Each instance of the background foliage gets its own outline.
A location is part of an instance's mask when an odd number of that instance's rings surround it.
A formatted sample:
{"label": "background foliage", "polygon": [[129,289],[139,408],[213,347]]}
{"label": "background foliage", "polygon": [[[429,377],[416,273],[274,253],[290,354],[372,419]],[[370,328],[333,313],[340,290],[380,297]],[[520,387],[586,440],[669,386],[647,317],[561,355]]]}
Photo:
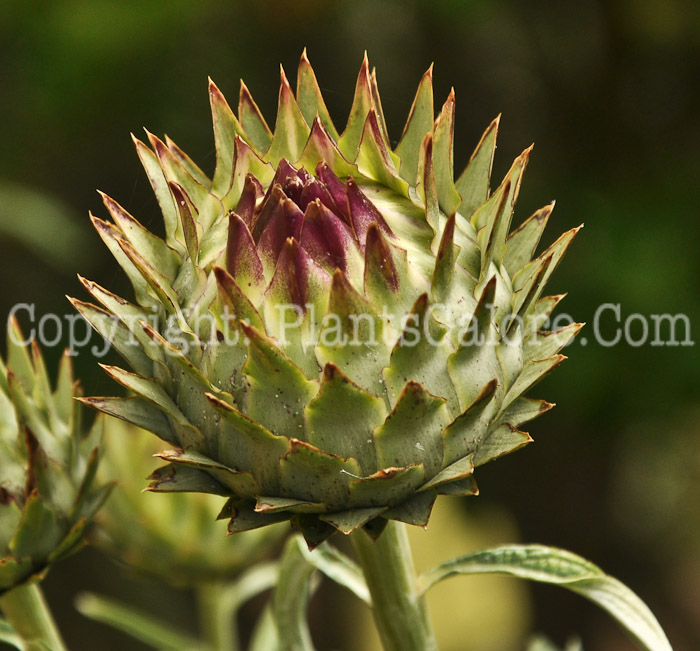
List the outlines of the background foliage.
{"label": "background foliage", "polygon": [[[81,296],[76,271],[119,291],[123,279],[87,221],[87,209],[104,214],[95,187],[107,192],[153,229],[159,226],[158,211],[127,134],[145,127],[157,134],[167,133],[207,170],[215,164],[205,80],[209,74],[235,105],[239,78],[244,77],[269,122],[274,120],[279,62],[293,79],[299,54],[306,45],[333,116],[343,122],[351,103],[355,77],[365,48],[376,68],[390,134],[398,139],[420,75],[434,60],[436,98],[446,97],[452,83],[457,93],[457,162],[464,162],[492,117],[503,112],[494,176],[498,181],[519,151],[536,142],[516,213],[516,222],[554,198],[558,199],[549,234],[587,223],[549,288],[570,293],[561,309],[590,325],[568,351],[571,359],[534,392],[560,405],[531,428],[536,444],[480,472],[481,497],[466,502],[471,518],[507,508],[521,540],[564,546],[592,560],[636,590],[655,611],[677,649],[700,648],[700,520],[696,501],[700,485],[700,403],[697,396],[700,360],[693,347],[603,346],[595,343],[591,326],[599,304],[620,302],[622,314],[685,313],[698,328],[698,158],[700,142],[700,5],[694,0],[575,0],[554,3],[481,0],[297,2],[199,0],[78,0],[18,2],[0,2],[0,317],[18,303],[35,303],[37,318],[46,313],[71,314],[65,293]],[[588,649],[623,649],[627,643],[601,611],[552,588],[533,586],[520,599],[532,598],[530,629],[543,631],[560,644],[573,632],[580,632]],[[116,571],[90,552],[54,570],[47,583],[48,597],[58,597],[69,581],[71,593],[95,580],[113,584]],[[164,604],[155,585],[142,584],[137,599],[187,620],[188,594],[177,594]],[[113,390],[85,350],[76,362],[89,394]],[[83,620],[66,632],[69,643],[99,630]],[[319,648],[336,643],[339,628],[318,633]],[[76,617],[65,598],[56,602],[60,622]],[[116,638],[102,648],[124,648],[124,639]],[[613,337],[613,322],[608,315],[603,335]],[[60,345],[47,354],[58,359]]]}

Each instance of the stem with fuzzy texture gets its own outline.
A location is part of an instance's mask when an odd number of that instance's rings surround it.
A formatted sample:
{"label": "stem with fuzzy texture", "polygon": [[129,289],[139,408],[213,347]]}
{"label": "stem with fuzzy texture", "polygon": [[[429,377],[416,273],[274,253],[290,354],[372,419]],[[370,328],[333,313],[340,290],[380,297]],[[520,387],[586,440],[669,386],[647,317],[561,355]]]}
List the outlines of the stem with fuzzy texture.
{"label": "stem with fuzzy texture", "polygon": [[16,633],[21,638],[25,651],[68,651],[62,639],[39,585],[35,583],[26,583],[10,590],[0,597],[0,608]]}
{"label": "stem with fuzzy texture", "polygon": [[434,651],[437,647],[423,598],[418,593],[412,556],[404,524],[390,521],[377,541],[373,541],[362,531],[357,531],[351,537],[372,598],[374,618],[384,647],[387,651]]}

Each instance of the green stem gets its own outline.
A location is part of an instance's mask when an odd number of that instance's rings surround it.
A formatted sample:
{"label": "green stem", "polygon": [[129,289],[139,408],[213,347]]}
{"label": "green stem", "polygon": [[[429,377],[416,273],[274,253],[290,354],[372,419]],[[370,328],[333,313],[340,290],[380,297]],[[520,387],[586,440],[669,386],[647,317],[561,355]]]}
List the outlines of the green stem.
{"label": "green stem", "polygon": [[21,638],[25,651],[67,651],[39,585],[35,583],[26,583],[12,589],[0,597],[0,608],[16,633]]}
{"label": "green stem", "polygon": [[437,647],[423,598],[418,593],[415,572],[405,525],[391,520],[377,541],[373,541],[361,530],[351,535],[372,599],[374,617],[384,648],[388,651],[434,651]]}
{"label": "green stem", "polygon": [[197,599],[201,632],[207,644],[207,648],[213,651],[239,651],[238,630],[235,614],[235,608],[231,608],[231,600],[228,595],[231,587],[227,584],[215,581],[200,584],[197,589]]}

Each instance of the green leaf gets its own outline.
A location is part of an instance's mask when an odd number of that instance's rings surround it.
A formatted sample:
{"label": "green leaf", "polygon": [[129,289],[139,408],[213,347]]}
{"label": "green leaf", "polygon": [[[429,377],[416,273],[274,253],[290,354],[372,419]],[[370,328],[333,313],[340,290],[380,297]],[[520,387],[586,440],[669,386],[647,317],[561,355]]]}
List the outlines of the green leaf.
{"label": "green leaf", "polygon": [[296,94],[299,107],[307,123],[312,124],[317,116],[334,142],[338,141],[339,135],[331,119],[314,72],[307,56],[305,48],[301,58],[298,69]]}
{"label": "green leaf", "polygon": [[269,428],[273,433],[290,437],[302,438],[304,434],[303,424],[304,410],[318,390],[318,382],[307,380],[302,371],[276,346],[274,342],[252,326],[241,324],[242,329],[249,340],[248,357],[242,370],[249,384],[244,399],[245,412],[254,420]]}
{"label": "green leaf", "polygon": [[385,144],[389,150],[389,154],[393,162],[397,170],[400,163],[400,157],[390,150],[390,142],[388,134],[388,130],[378,87],[377,79],[376,68],[372,68],[370,79],[370,84],[373,106],[377,115],[377,119],[381,134]]}
{"label": "green leaf", "polygon": [[34,490],[27,498],[21,520],[14,538],[10,543],[9,547],[15,557],[33,556],[39,558],[44,558],[58,545],[61,539],[61,529],[56,520],[56,514],[40,497],[38,491]]}
{"label": "green leaf", "polygon": [[166,134],[165,137],[165,143],[170,151],[177,160],[188,172],[192,176],[201,184],[206,187],[211,186],[211,181],[196,163]]}
{"label": "green leaf", "polygon": [[396,520],[417,526],[425,527],[428,523],[432,509],[437,497],[437,491],[428,489],[414,495],[410,497],[395,507],[393,507],[384,512],[382,520],[385,523],[390,519]]}
{"label": "green leaf", "polygon": [[161,239],[148,230],[118,203],[106,194],[100,192],[104,205],[123,234],[125,239],[131,243],[143,256],[157,267],[172,283],[175,279],[180,262],[178,254]]}
{"label": "green leaf", "polygon": [[526,340],[524,350],[524,360],[526,363],[530,361],[537,361],[548,358],[557,353],[569,344],[582,328],[584,324],[578,323],[572,323],[555,331],[549,332],[538,332],[534,333]]}
{"label": "green leaf", "polygon": [[454,183],[454,168],[453,159],[455,102],[454,89],[452,89],[435,123],[433,134],[433,159],[434,171],[440,206],[443,212],[449,216],[459,208],[461,200]]}
{"label": "green leaf", "polygon": [[261,513],[254,510],[255,502],[243,499],[233,498],[228,500],[217,519],[223,519],[230,518],[228,525],[228,533],[231,534],[246,531],[289,520],[290,514],[285,512],[269,513]]}
{"label": "green leaf", "polygon": [[431,281],[431,295],[434,301],[439,303],[444,302],[449,299],[451,285],[455,278],[456,264],[461,248],[461,247],[454,242],[456,219],[456,212],[449,217],[443,228]]}
{"label": "green leaf", "polygon": [[235,154],[235,163],[232,174],[233,174],[222,197],[222,203],[226,211],[234,210],[238,204],[245,182],[247,174],[252,174],[261,184],[266,185],[270,183],[274,176],[275,170],[271,164],[262,160],[256,152],[241,137],[236,136],[234,140]]}
{"label": "green leaf", "polygon": [[278,495],[279,485],[279,460],[289,451],[289,440],[283,436],[277,436],[258,422],[211,394],[205,395],[217,411],[220,430],[217,438],[218,450],[215,456],[224,463],[243,472],[250,472],[260,484],[263,494]]}
{"label": "green leaf", "polygon": [[434,115],[432,79],[432,64],[422,78],[415,97],[402,135],[399,143],[395,150],[401,159],[400,168],[400,176],[415,187],[418,176],[419,153],[424,136],[432,130]]}
{"label": "green leaf", "polygon": [[[141,322],[153,322],[156,315],[153,311],[147,312],[143,307],[135,305],[121,297],[116,295],[93,281],[88,280],[79,275],[78,279],[89,293],[111,313],[118,317],[126,326],[141,345],[144,351],[150,358],[162,361],[162,352],[155,347],[151,339],[143,330]],[[71,379],[70,388],[74,384]]]}
{"label": "green leaf", "polygon": [[500,267],[506,254],[506,244],[515,205],[518,196],[523,174],[528,162],[532,146],[516,158],[501,184],[484,205],[474,213],[472,220],[473,224],[478,230],[478,240],[482,253],[482,274],[487,271],[492,260]]}
{"label": "green leaf", "polygon": [[279,579],[279,565],[275,562],[262,562],[246,570],[238,577],[234,583],[223,590],[222,598],[228,601],[228,607],[233,616],[243,604],[265,591],[275,586]]}
{"label": "green leaf", "polygon": [[371,520],[385,511],[387,507],[373,507],[369,508],[352,509],[344,511],[337,511],[330,514],[319,516],[320,520],[328,523],[344,534],[348,535],[366,524]]}
{"label": "green leaf", "polygon": [[179,299],[170,281],[129,243],[125,240],[120,238],[115,241],[126,256],[169,313],[178,315],[178,323],[184,330],[189,330],[184,317],[181,313]]}
{"label": "green leaf", "polygon": [[366,604],[371,607],[371,597],[360,567],[352,560],[336,548],[327,544],[323,544],[311,552],[301,544],[300,549],[306,561],[339,585],[346,588]]}
{"label": "green leaf", "polygon": [[440,488],[449,483],[456,482],[461,482],[471,476],[474,470],[474,465],[472,455],[468,455],[445,467],[421,488],[421,491],[426,489],[435,488]]}
{"label": "green leaf", "polygon": [[531,307],[527,316],[525,332],[531,332],[536,331],[546,327],[549,319],[554,310],[567,294],[561,294],[559,295],[549,296],[538,299]]}
{"label": "green leaf", "polygon": [[401,196],[408,197],[408,183],[399,176],[388,148],[383,139],[375,110],[371,109],[368,114],[363,130],[356,161],[357,166],[362,174],[393,190]]}
{"label": "green leaf", "polygon": [[443,434],[444,444],[444,464],[452,464],[480,449],[483,440],[486,436],[490,421],[495,410],[494,397],[497,387],[497,382],[495,378],[485,385],[469,407],[445,429]]}
{"label": "green leaf", "polygon": [[175,199],[179,215],[187,252],[190,259],[195,265],[198,261],[199,241],[199,235],[196,220],[198,212],[196,207],[183,187],[174,182],[169,182],[170,189]]}
{"label": "green leaf", "polygon": [[357,384],[374,395],[382,395],[384,391],[380,375],[381,369],[389,364],[389,351],[384,337],[385,323],[378,315],[376,308],[370,305],[352,286],[348,279],[339,269],[335,271],[332,281],[328,313],[319,336],[319,343],[316,347],[316,355],[319,363],[324,365],[330,361],[337,366]]}
{"label": "green leaf", "polygon": [[[0,550],[6,550],[8,544],[12,538],[17,527],[21,519],[22,513],[21,509],[16,500],[11,499],[0,507]],[[23,484],[26,480],[23,472],[21,478]],[[3,487],[8,486],[8,482],[3,481]],[[21,490],[19,484],[16,489]]]}
{"label": "green leaf", "polygon": [[[222,93],[210,78],[209,83],[209,91],[216,151],[216,167],[211,188],[212,192],[217,196],[223,197],[230,188],[233,175],[235,146],[236,136],[246,137],[239,121],[238,121]],[[177,214],[173,214],[173,218],[177,223]]]}
{"label": "green leaf", "polygon": [[[297,365],[301,372],[307,377],[318,377],[319,366],[314,354],[313,346],[316,336],[328,307],[328,297],[331,280],[327,272],[317,264],[296,239],[288,238],[284,244],[277,259],[273,277],[265,293],[263,310],[266,332],[276,343],[293,364]],[[319,216],[315,205],[307,210],[304,224],[312,224],[312,212]]]}
{"label": "green leaf", "polygon": [[417,382],[411,381],[406,384],[393,410],[383,425],[379,427],[375,433],[376,448],[379,465],[384,468],[423,464],[427,475],[432,478],[442,467],[443,457],[442,432],[451,420],[450,414],[445,404],[445,399],[434,396],[427,391]]}
{"label": "green leaf", "polygon": [[280,577],[273,598],[273,607],[274,619],[277,625],[279,637],[286,651],[313,651],[313,646],[307,622],[307,610],[311,588],[311,579],[316,568],[306,560],[304,546],[301,537],[295,536],[290,538],[285,548],[280,565]]}
{"label": "green leaf", "polygon": [[346,159],[339,149],[335,141],[327,130],[320,117],[313,119],[310,134],[300,158],[296,163],[296,168],[303,167],[309,170],[314,170],[320,162],[325,162],[339,178],[359,174],[357,166]]}
{"label": "green leaf", "polygon": [[167,181],[156,156],[146,145],[132,134],[132,139],[136,148],[137,153],[147,175],[152,188],[156,196],[165,223],[166,240],[169,245],[180,249],[179,241],[182,235],[177,212],[172,195],[169,189]]}
{"label": "green leaf", "polygon": [[76,600],[75,606],[82,615],[91,619],[108,625],[129,635],[135,639],[140,641],[157,649],[165,649],[185,651],[206,651],[207,647],[199,640],[180,630],[170,622],[163,621],[150,614],[115,600],[91,593],[81,593]]}
{"label": "green leaf", "polygon": [[[324,450],[345,458],[354,457],[359,463],[364,474],[371,474],[377,470],[377,461],[374,449],[372,433],[377,426],[384,422],[387,412],[382,399],[373,396],[356,385],[333,364],[329,363],[325,366],[318,394],[305,409],[305,427],[307,440],[312,444]],[[339,418],[339,414],[353,415],[351,418]]]}
{"label": "green leaf", "polygon": [[258,496],[255,508],[256,512],[267,514],[287,512],[296,513],[317,513],[325,511],[327,507],[321,502],[313,502],[292,498],[278,497]]}
{"label": "green leaf", "polygon": [[293,495],[297,499],[328,504],[329,511],[344,510],[348,504],[350,481],[361,476],[360,466],[355,459],[344,459],[321,450],[307,443],[292,439],[289,453],[280,461],[280,471],[283,494]]}
{"label": "green leaf", "polygon": [[485,440],[480,443],[478,448],[474,457],[474,464],[478,466],[515,451],[532,442],[532,439],[529,434],[521,431],[510,424],[506,423],[498,426],[489,433]]}
{"label": "green leaf", "polygon": [[272,134],[269,127],[266,122],[245,83],[241,79],[240,86],[238,116],[245,133],[256,150],[262,152],[266,151],[270,145],[272,138]]}
{"label": "green leaf", "polygon": [[599,605],[617,620],[639,643],[642,647],[651,651],[671,651],[671,646],[662,628],[647,606],[628,588],[593,564],[570,552],[555,548],[538,545],[511,545],[486,550],[448,561],[432,569],[419,578],[423,593],[443,579],[458,575],[492,573],[517,577],[544,583],[559,585],[575,592]]}
{"label": "green leaf", "polygon": [[148,478],[151,482],[145,490],[153,492],[195,492],[226,496],[230,494],[230,490],[217,481],[206,471],[186,465],[169,464],[155,470]]}
{"label": "green leaf", "polygon": [[456,188],[461,198],[461,204],[458,210],[460,214],[469,219],[476,209],[488,200],[490,189],[489,185],[492,167],[496,146],[496,139],[500,118],[500,114],[489,126],[482,136],[465,169],[456,182]]}
{"label": "green leaf", "polygon": [[64,538],[51,552],[47,558],[47,563],[52,564],[77,551],[86,543],[83,540],[83,535],[87,525],[87,518],[91,518],[99,504],[104,501],[111,490],[112,486],[104,486],[95,500],[92,495],[86,494],[81,503],[76,505],[74,516],[84,512],[85,516],[80,518],[72,527]]}
{"label": "green leaf", "polygon": [[[239,320],[245,320],[254,327],[260,330],[264,330],[264,321],[244,290],[228,271],[215,265],[213,269],[217,281],[219,298],[222,302],[222,321],[225,317],[225,322],[221,326],[236,327]],[[244,285],[249,290],[251,285],[258,280],[251,275],[241,274]],[[241,224],[240,219],[236,223]],[[261,286],[264,282],[262,278]]]}
{"label": "green leaf", "polygon": [[462,409],[466,409],[479,395],[485,386],[493,380],[498,380],[499,388],[503,383],[502,370],[497,353],[499,336],[493,318],[495,303],[497,280],[495,276],[485,285],[469,326],[461,335],[460,348],[448,359],[448,372],[456,391]]}
{"label": "green leaf", "polygon": [[149,376],[153,371],[153,362],[148,356],[132,330],[115,314],[97,307],[89,303],[75,299],[69,298],[72,305],[94,329],[104,339],[122,356],[137,373]]}
{"label": "green leaf", "polygon": [[554,405],[543,400],[539,400],[520,397],[513,402],[501,415],[499,419],[499,423],[507,423],[515,427],[517,427],[536,418],[540,415],[551,409]]}
{"label": "green leaf", "polygon": [[418,167],[418,176],[416,188],[417,192],[424,203],[425,209],[424,216],[432,231],[434,236],[437,236],[440,230],[440,207],[437,187],[435,178],[434,157],[434,142],[432,132],[428,132],[424,137],[420,147]]}
{"label": "green leaf", "polygon": [[310,550],[314,549],[324,542],[332,535],[336,532],[336,528],[330,524],[319,519],[317,515],[303,514],[297,514],[291,520],[292,526],[298,529],[302,534],[307,545]]}
{"label": "green leaf", "polygon": [[521,396],[553,369],[566,359],[564,355],[558,354],[545,359],[535,361],[531,361],[525,364],[517,378],[504,397],[502,405],[502,409],[508,407],[516,398]]}
{"label": "green leaf", "polygon": [[291,161],[296,161],[300,157],[310,133],[310,129],[303,117],[283,69],[280,66],[280,87],[278,103],[278,110],[273,137],[269,148],[263,159],[276,167],[282,158]]}
{"label": "green leaf", "polygon": [[152,134],[147,132],[149,140],[157,156],[165,177],[169,183],[175,183],[183,188],[198,210],[198,220],[205,232],[224,211],[221,202],[217,197],[210,193],[208,188],[195,179],[190,173],[177,159],[162,141]]}
{"label": "green leaf", "polygon": [[507,246],[505,257],[503,262],[511,278],[523,267],[531,261],[554,206],[554,201],[552,203],[538,210],[509,235],[506,242]]}
{"label": "green leaf", "polygon": [[183,446],[192,446],[196,448],[200,447],[204,440],[198,429],[191,425],[187,419],[160,384],[154,379],[143,377],[113,366],[101,365],[108,375],[128,389],[163,411],[170,419],[178,435],[179,444]]}
{"label": "green leaf", "polygon": [[425,481],[426,475],[423,463],[402,468],[393,468],[383,469],[370,476],[352,481],[350,485],[350,495],[351,505],[356,508],[380,507],[397,505],[417,490],[420,485]]}
{"label": "green leaf", "polygon": [[437,321],[430,306],[427,294],[423,294],[417,299],[408,316],[405,327],[391,354],[390,364],[383,371],[383,376],[390,399],[394,405],[408,380],[417,382],[434,395],[447,399],[448,405],[453,412],[458,413],[458,399],[452,383],[446,370],[447,360],[453,351],[446,336],[448,330]]}
{"label": "green leaf", "polygon": [[576,235],[582,229],[582,225],[564,233],[547,249],[528,265],[523,268],[513,278],[514,297],[513,314],[525,315],[529,309],[539,298],[543,289]]}
{"label": "green leaf", "polygon": [[366,52],[357,79],[353,102],[345,129],[338,141],[339,149],[348,160],[355,162],[367,117],[373,106],[369,70],[369,65]]}
{"label": "green leaf", "polygon": [[392,315],[403,315],[410,310],[416,286],[415,279],[411,276],[406,250],[394,245],[382,234],[381,229],[376,223],[372,223],[367,230],[365,246],[364,285],[365,295],[371,303],[377,306],[386,306],[390,311]]}
{"label": "green leaf", "polygon": [[[201,470],[225,487],[230,490],[223,494],[227,495],[231,493],[241,496],[253,496],[260,488],[250,472],[242,472],[235,470],[200,453],[193,450],[169,450],[157,454],[159,458],[172,463],[178,470],[182,466]],[[214,494],[221,494],[219,491]]]}
{"label": "green leaf", "polygon": [[[22,333],[17,318],[13,315],[10,319],[7,338],[7,368],[15,377],[23,391],[30,394],[33,392],[35,383],[35,374],[34,369],[30,355],[30,349]],[[6,382],[9,381],[6,373]]]}
{"label": "green leaf", "polygon": [[129,398],[95,397],[79,398],[79,401],[88,406],[110,415],[121,419],[153,433],[163,440],[173,445],[179,444],[171,425],[166,415],[152,404],[138,397],[134,396]]}
{"label": "green leaf", "polygon": [[35,572],[31,558],[27,557],[17,559],[12,557],[3,558],[0,564],[0,591],[14,587],[25,580]]}

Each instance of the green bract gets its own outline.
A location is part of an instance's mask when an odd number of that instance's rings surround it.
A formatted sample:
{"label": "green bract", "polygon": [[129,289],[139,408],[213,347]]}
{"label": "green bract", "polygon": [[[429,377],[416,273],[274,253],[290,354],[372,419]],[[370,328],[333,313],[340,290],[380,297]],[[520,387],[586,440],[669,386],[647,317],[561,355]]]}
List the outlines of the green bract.
{"label": "green bract", "polygon": [[79,393],[78,384],[74,382],[70,360],[67,354],[62,359],[55,391],[51,389],[47,372],[38,347],[35,343],[30,356],[22,343],[24,339],[16,322],[11,320],[8,340],[8,367],[0,360],[0,521],[0,594],[32,578],[40,578],[51,564],[74,552],[82,545],[84,530],[110,490],[110,486],[96,486],[94,481],[98,458],[98,448],[101,432],[100,418],[87,435],[83,432],[80,415],[82,407],[72,399]]}
{"label": "green bract", "polygon": [[211,495],[190,493],[172,495],[169,500],[158,499],[157,495],[142,495],[144,479],[153,468],[153,454],[159,450],[158,441],[147,432],[110,417],[105,420],[104,454],[99,473],[116,482],[115,490],[97,517],[96,544],[106,552],[141,572],[156,576],[172,584],[192,586],[208,581],[229,579],[270,553],[285,532],[278,527],[269,527],[234,537],[226,537],[224,524],[215,520],[221,508],[221,498]]}
{"label": "green bract", "polygon": [[218,161],[211,181],[173,141],[148,134],[151,148],[136,139],[136,147],[164,214],[165,240],[152,234],[110,197],[103,197],[113,222],[92,218],[97,230],[130,279],[136,294],[135,305],[86,280],[83,284],[102,307],[75,301],[76,307],[130,364],[132,371],[107,366],[106,371],[133,394],[127,398],[90,398],[92,406],[148,429],[178,448],[160,455],[167,463],[153,480],[151,491],[206,491],[231,497],[221,517],[229,517],[231,533],[291,519],[313,547],[337,529],[347,534],[360,527],[377,536],[388,518],[425,525],[437,494],[474,495],[473,468],[522,446],[532,439],[517,427],[551,407],[521,395],[564,358],[557,353],[580,328],[576,323],[555,333],[539,332],[561,297],[542,297],[543,288],[578,229],[567,232],[536,258],[534,252],[553,206],[541,209],[511,233],[510,224],[529,150],[520,155],[494,192],[489,187],[498,120],[490,124],[461,176],[453,179],[454,94],[434,119],[431,69],[423,77],[398,147],[391,149],[374,74],[363,61],[348,122],[342,134],[334,127],[305,53],[299,66],[296,97],[283,72],[274,132],[242,84],[237,118],[216,86],[209,86]]}

